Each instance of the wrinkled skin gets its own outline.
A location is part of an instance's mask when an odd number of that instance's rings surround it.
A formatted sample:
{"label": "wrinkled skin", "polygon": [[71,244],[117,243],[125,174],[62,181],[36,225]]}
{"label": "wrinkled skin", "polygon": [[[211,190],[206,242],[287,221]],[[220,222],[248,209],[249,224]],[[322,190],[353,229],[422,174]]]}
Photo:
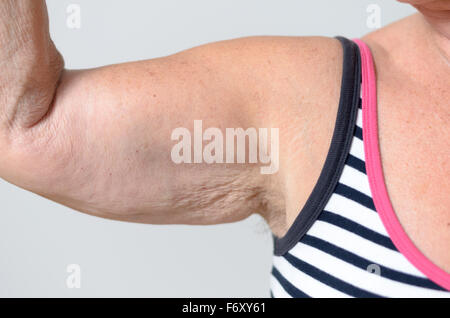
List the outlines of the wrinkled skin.
{"label": "wrinkled skin", "polygon": [[[276,235],[283,235],[306,201],[319,175],[325,159],[334,127],[340,90],[342,51],[336,39],[321,37],[253,37],[208,44],[166,57],[87,70],[64,71],[63,60],[50,39],[45,1],[39,0],[1,0],[0,8],[0,177],[23,188],[80,211],[102,217],[126,221],[159,224],[214,224],[241,220],[253,213],[260,213]],[[363,37],[373,51],[377,71],[380,117],[381,150],[388,188],[396,212],[406,231],[420,249],[438,265],[450,272],[450,215],[448,151],[450,138],[448,108],[450,75],[450,1],[418,1],[407,1],[421,12]],[[192,128],[194,119],[203,119],[207,127],[280,127],[280,171],[273,175],[260,175],[259,165],[175,165],[170,159],[172,129],[179,127]],[[433,157],[433,169],[423,164]]]}

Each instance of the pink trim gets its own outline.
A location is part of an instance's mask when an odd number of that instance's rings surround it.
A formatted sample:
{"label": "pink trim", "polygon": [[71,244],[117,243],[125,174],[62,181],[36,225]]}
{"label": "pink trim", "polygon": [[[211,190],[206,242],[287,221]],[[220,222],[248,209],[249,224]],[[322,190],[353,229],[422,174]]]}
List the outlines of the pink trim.
{"label": "pink trim", "polygon": [[362,76],[362,98],[363,120],[363,136],[366,167],[374,203],[377,211],[386,229],[388,234],[396,247],[412,264],[432,281],[450,291],[450,274],[445,271],[430,261],[427,257],[423,255],[410,239],[403,229],[392,207],[385,184],[381,162],[378,140],[377,111],[376,78],[372,56],[369,47],[362,40],[355,39],[354,42],[358,44],[361,54]]}

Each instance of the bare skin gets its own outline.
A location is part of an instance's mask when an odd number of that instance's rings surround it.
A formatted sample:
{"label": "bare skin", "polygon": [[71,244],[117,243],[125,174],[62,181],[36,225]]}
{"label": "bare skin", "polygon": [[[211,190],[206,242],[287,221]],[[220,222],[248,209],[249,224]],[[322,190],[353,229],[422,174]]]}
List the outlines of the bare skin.
{"label": "bare skin", "polygon": [[[64,71],[62,60],[49,38],[44,1],[5,0],[0,3],[0,93],[0,176],[9,182],[85,213],[118,220],[157,224],[214,224],[241,220],[254,213],[261,214],[277,236],[283,235],[301,210],[317,180],[326,157],[335,123],[342,74],[342,50],[337,39],[318,37],[253,37],[209,44],[157,59],[80,71]],[[381,154],[389,194],[400,221],[416,245],[437,265],[450,272],[450,201],[449,130],[450,70],[447,25],[442,17],[450,8],[435,6],[446,1],[419,1],[420,9],[430,15],[426,21],[421,15],[414,15],[364,37],[373,52],[377,71]],[[206,127],[276,127],[280,129],[280,171],[272,175],[262,175],[255,164],[209,164],[175,165],[170,158],[172,130],[178,127],[192,128],[194,119],[202,119]]]}
{"label": "bare skin", "polygon": [[424,42],[434,42],[429,27],[421,15],[417,14],[367,36],[363,39],[370,45],[373,52],[377,71],[378,105],[380,150],[387,189],[395,212],[401,224],[414,243],[425,255],[439,266],[450,273],[450,167],[449,163],[450,151],[450,64],[440,47],[431,44],[419,45]]}

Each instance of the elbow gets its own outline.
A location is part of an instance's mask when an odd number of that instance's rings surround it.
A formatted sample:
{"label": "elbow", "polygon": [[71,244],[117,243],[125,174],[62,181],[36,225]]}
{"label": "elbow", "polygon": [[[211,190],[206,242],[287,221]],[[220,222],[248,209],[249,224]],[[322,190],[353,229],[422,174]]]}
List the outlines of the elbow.
{"label": "elbow", "polygon": [[49,49],[41,53],[22,53],[18,56],[14,56],[11,62],[15,67],[7,67],[4,75],[0,76],[0,90],[2,94],[1,105],[1,129],[5,130],[9,133],[13,134],[17,131],[29,129],[41,121],[50,110],[64,67],[64,61],[61,55],[57,50],[51,41]]}

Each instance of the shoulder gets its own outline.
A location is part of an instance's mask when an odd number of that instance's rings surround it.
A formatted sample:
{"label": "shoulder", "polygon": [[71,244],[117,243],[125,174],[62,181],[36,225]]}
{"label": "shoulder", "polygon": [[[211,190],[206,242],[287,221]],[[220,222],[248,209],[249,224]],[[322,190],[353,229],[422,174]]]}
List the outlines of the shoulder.
{"label": "shoulder", "polygon": [[211,69],[224,70],[232,76],[239,75],[245,82],[239,83],[243,89],[261,88],[269,86],[276,86],[279,92],[284,89],[283,85],[289,86],[294,83],[302,84],[299,88],[309,88],[309,83],[314,84],[322,81],[324,76],[329,75],[333,71],[340,71],[342,56],[342,46],[336,38],[316,36],[252,36],[205,44],[182,52],[183,58],[188,60],[190,55],[198,60],[199,55],[205,68],[211,65]]}

